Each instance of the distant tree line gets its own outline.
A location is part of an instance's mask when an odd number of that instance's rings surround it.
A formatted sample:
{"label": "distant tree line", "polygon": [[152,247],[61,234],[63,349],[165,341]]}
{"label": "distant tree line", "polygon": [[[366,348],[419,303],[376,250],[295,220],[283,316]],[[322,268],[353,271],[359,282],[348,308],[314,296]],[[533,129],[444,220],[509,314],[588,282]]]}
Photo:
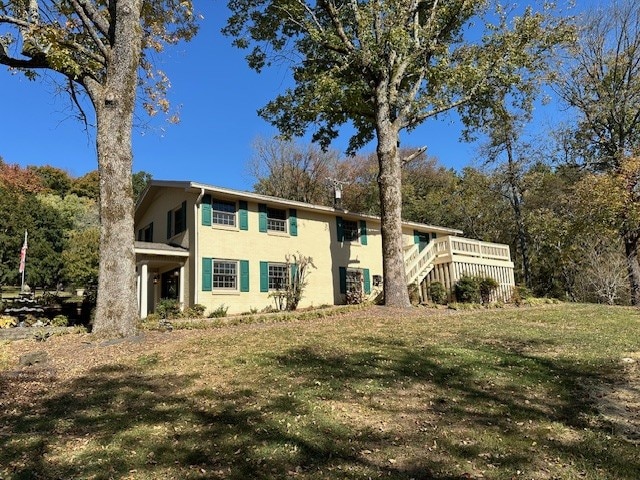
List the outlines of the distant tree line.
{"label": "distant tree line", "polygon": [[[64,170],[47,165],[22,167],[18,165],[5,163],[0,156],[0,285],[20,285],[19,266],[20,252],[24,239],[24,232],[28,230],[28,245],[25,282],[32,288],[55,290],[61,285],[82,288],[97,284],[99,252],[99,218],[98,209],[99,179],[97,171],[92,171],[80,177],[74,178]],[[136,196],[144,189],[151,176],[145,172],[139,172],[133,175]]]}
{"label": "distant tree line", "polygon": [[[611,220],[617,205],[625,203],[616,186],[622,179],[602,175],[596,176],[560,155],[559,151],[549,150],[545,143],[545,151],[533,151],[532,147],[520,149],[510,165],[479,158],[478,167],[467,167],[459,171],[442,166],[435,158],[420,154],[404,166],[402,184],[402,212],[405,220],[460,229],[469,237],[510,245],[517,283],[527,287],[536,295],[578,301],[626,304],[631,302],[624,247]],[[376,155],[340,158],[336,152],[324,152],[317,147],[276,140],[257,140],[250,169],[255,179],[254,190],[259,193],[329,206],[333,206],[333,190],[329,178],[343,181],[342,207],[350,211],[380,215]],[[414,152],[407,150],[402,155],[408,158]],[[524,261],[523,245],[526,245],[527,262]],[[513,207],[516,194],[518,209]]]}

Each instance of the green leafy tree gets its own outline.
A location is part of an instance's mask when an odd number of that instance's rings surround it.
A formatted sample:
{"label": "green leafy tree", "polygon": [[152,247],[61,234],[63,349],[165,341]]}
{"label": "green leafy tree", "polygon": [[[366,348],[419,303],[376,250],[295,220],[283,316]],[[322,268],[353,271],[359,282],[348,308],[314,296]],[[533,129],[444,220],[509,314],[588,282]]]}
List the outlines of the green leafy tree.
{"label": "green leafy tree", "polygon": [[317,126],[312,138],[326,147],[338,134],[338,128],[349,121],[356,130],[349,143],[349,150],[353,152],[375,138],[378,161],[382,227],[384,293],[386,305],[409,307],[410,303],[405,280],[401,219],[401,169],[403,162],[398,149],[400,132],[413,128],[430,118],[454,108],[481,102],[493,87],[506,85],[514,93],[525,80],[527,72],[540,68],[549,49],[565,35],[565,31],[554,26],[556,17],[527,8],[520,16],[511,16],[501,8],[489,13],[488,1],[453,0],[448,2],[422,1],[339,2],[334,0],[291,2],[287,0],[232,0],[228,3],[232,13],[224,32],[235,37],[235,46],[253,49],[247,58],[250,66],[259,71],[275,57],[292,59],[295,85],[260,110],[260,114],[276,125],[285,136],[302,135],[310,125]]}
{"label": "green leafy tree", "polygon": [[49,165],[42,166],[32,166],[28,169],[34,172],[40,177],[42,184],[46,190],[59,196],[64,197],[68,193],[72,183],[72,179],[66,171]]}
{"label": "green leafy tree", "polygon": [[[623,197],[630,202],[639,201],[635,196],[638,172],[629,172],[629,166],[638,162],[629,160],[640,151],[640,43],[640,4],[633,0],[624,0],[610,3],[607,8],[591,11],[582,19],[579,40],[571,51],[566,72],[558,78],[557,85],[559,93],[566,102],[578,114],[574,132],[578,155],[570,159],[595,173],[606,173],[605,182],[611,182],[628,193]],[[616,211],[617,230],[625,249],[632,301],[633,305],[640,305],[640,229],[636,223],[634,205],[630,203],[621,208],[616,201],[607,211]]]}
{"label": "green leafy tree", "polygon": [[152,178],[152,175],[149,173],[144,171],[140,171],[132,174],[132,181],[134,198],[138,200]]}
{"label": "green leafy tree", "polygon": [[65,248],[62,255],[63,265],[63,274],[65,281],[77,287],[85,287],[96,284],[98,279],[99,253],[99,228],[94,227],[81,230],[77,230],[69,232]]}
{"label": "green leafy tree", "polygon": [[[71,0],[67,2],[48,0],[7,0],[0,3],[0,24],[7,33],[0,38],[0,65],[23,71],[30,78],[36,78],[39,71],[55,72],[77,106],[81,116],[85,115],[78,98],[86,96],[95,113],[100,195],[101,235],[99,289],[94,332],[107,335],[129,335],[135,332],[137,320],[133,218],[132,166],[131,132],[138,86],[142,85],[145,106],[151,114],[158,108],[168,110],[168,103],[164,97],[168,84],[164,75],[153,75],[150,52],[161,52],[165,44],[192,37],[196,32],[191,0],[113,0],[106,2],[91,0]],[[147,71],[146,79],[159,78],[159,83],[147,82],[137,74],[139,67]]]}

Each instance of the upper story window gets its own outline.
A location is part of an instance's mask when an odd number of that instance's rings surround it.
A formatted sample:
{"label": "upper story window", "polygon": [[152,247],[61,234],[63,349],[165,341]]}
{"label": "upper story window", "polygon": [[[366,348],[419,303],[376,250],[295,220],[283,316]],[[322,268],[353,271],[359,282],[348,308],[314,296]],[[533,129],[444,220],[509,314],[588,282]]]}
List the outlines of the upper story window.
{"label": "upper story window", "polygon": [[337,240],[340,242],[352,242],[356,244],[359,242],[360,245],[368,245],[367,234],[368,232],[366,220],[359,220],[361,221],[344,219],[340,216],[336,216],[336,220]]}
{"label": "upper story window", "polygon": [[170,238],[186,230],[186,200],[180,206],[175,208],[167,213],[167,238]]}
{"label": "upper story window", "polygon": [[213,200],[211,205],[212,209],[212,223],[220,225],[235,226],[236,222],[236,203],[234,202],[218,200]]}
{"label": "upper story window", "polygon": [[343,220],[343,233],[344,233],[343,237],[345,241],[358,241],[360,233],[358,222],[349,220]]}
{"label": "upper story window", "polygon": [[138,241],[151,242],[153,241],[153,222],[148,225],[138,230]]}
{"label": "upper story window", "polygon": [[282,209],[267,207],[267,231],[285,232],[287,231],[286,224],[287,218],[287,214],[286,210]]}
{"label": "upper story window", "polygon": [[258,204],[259,232],[281,234],[287,234],[291,236],[298,236],[298,227],[297,210],[292,208],[288,209],[270,207],[265,204]]}

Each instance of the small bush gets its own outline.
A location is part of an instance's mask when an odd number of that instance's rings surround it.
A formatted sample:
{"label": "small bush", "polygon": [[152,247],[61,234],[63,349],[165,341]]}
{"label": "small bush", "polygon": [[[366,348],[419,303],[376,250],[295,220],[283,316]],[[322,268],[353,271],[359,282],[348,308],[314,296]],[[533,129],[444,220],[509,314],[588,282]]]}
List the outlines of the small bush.
{"label": "small bush", "polygon": [[2,315],[4,316],[0,316],[0,329],[7,329],[13,327],[15,327],[18,323],[16,318],[10,316]]}
{"label": "small bush", "polygon": [[204,305],[199,304],[195,304],[187,309],[184,313],[183,316],[189,318],[203,318],[206,308]]}
{"label": "small bush", "polygon": [[180,304],[176,299],[171,299],[165,298],[160,300],[156,306],[155,312],[163,319],[173,319],[181,317]]}
{"label": "small bush", "polygon": [[494,293],[499,286],[499,284],[496,280],[491,277],[485,276],[487,277],[478,277],[478,284],[479,292],[481,300],[484,305],[488,305],[490,303],[492,294]]}
{"label": "small bush", "polygon": [[530,289],[523,285],[516,285],[512,290],[511,299],[510,297],[510,302],[518,306],[522,305],[526,299],[532,297],[532,293]]}
{"label": "small bush", "polygon": [[480,303],[481,298],[480,293],[478,277],[468,276],[470,275],[463,275],[456,283],[454,287],[455,295],[457,302],[462,303]]}
{"label": "small bush", "polygon": [[55,327],[67,327],[69,324],[69,320],[67,316],[65,315],[57,315],[51,320],[51,325]]}
{"label": "small bush", "polygon": [[34,333],[34,338],[36,341],[43,342],[47,340],[52,334],[52,333],[43,329],[40,329]]}
{"label": "small bush", "polygon": [[446,303],[447,298],[447,294],[446,289],[441,282],[433,282],[429,284],[427,289],[429,297],[433,303],[442,305],[442,304]]}
{"label": "small bush", "polygon": [[228,307],[227,307],[223,304],[221,304],[221,305],[211,312],[209,313],[208,318],[219,318],[226,317],[227,315]]}

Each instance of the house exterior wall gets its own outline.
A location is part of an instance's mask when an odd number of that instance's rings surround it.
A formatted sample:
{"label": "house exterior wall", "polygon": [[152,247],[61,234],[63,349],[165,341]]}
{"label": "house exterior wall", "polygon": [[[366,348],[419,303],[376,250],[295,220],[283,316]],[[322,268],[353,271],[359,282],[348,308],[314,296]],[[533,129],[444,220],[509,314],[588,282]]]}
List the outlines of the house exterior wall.
{"label": "house exterior wall", "polygon": [[[270,264],[286,264],[287,255],[303,255],[312,258],[314,266],[308,269],[307,284],[299,307],[341,304],[346,302],[344,273],[355,268],[363,274],[367,298],[374,298],[383,289],[375,280],[382,277],[382,244],[379,218],[305,204],[186,182],[160,182],[146,192],[136,211],[136,236],[139,241],[139,232],[153,223],[153,242],[178,246],[188,250],[189,257],[168,262],[160,258],[155,260],[144,258],[149,270],[149,313],[161,298],[160,285],[152,283],[153,275],[169,271],[184,263],[184,308],[201,303],[209,313],[224,304],[230,314],[276,306],[265,284],[265,268]],[[443,235],[454,235],[461,232],[452,229],[409,223],[403,227],[403,245],[423,244]],[[235,287],[215,285],[213,270],[216,265],[235,265]],[[427,281],[439,280],[451,287],[459,273],[459,267],[450,264],[436,267]],[[175,235],[170,234],[168,213],[179,209],[184,212],[185,230]],[[266,228],[270,208],[285,212],[284,231],[274,231]],[[358,240],[339,240],[339,232],[344,233],[348,222],[356,222]],[[500,271],[501,283],[513,278],[512,271]],[[221,207],[226,202],[227,212]]]}
{"label": "house exterior wall", "polygon": [[[198,257],[217,260],[247,261],[249,269],[249,291],[241,292],[239,288],[232,292],[213,288],[209,291],[204,291],[202,279],[198,279],[198,295],[197,302],[207,307],[208,312],[224,304],[229,313],[249,312],[252,308],[260,310],[268,306],[275,306],[274,300],[261,287],[261,262],[285,263],[287,255],[304,255],[312,258],[314,267],[308,269],[307,285],[299,306],[303,307],[345,303],[345,297],[340,288],[340,268],[367,270],[372,296],[377,292],[373,282],[374,276],[382,276],[382,248],[379,222],[369,219],[363,220],[359,217],[295,209],[297,225],[297,234],[293,236],[287,220],[287,232],[260,232],[260,203],[247,200],[247,230],[241,230],[237,213],[234,226],[213,225],[209,226],[198,222]],[[360,229],[366,223],[366,245],[361,234],[357,241],[338,241],[338,216],[344,221],[355,221]],[[413,230],[407,228],[404,239],[408,243],[413,242]],[[232,198],[222,198],[228,201],[238,201]],[[200,276],[205,273],[200,267]]]}

